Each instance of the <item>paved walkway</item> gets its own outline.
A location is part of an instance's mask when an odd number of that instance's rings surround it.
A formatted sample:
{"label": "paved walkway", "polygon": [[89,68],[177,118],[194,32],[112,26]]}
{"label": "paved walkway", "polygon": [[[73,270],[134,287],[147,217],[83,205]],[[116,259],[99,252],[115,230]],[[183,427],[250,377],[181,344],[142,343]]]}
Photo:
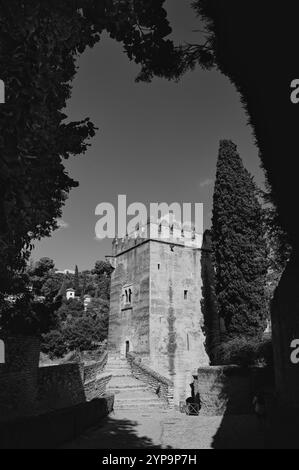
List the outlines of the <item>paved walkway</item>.
{"label": "paved walkway", "polygon": [[242,415],[238,416],[217,416],[213,417],[201,416],[187,416],[178,412],[166,410],[156,411],[147,411],[119,410],[103,420],[99,426],[89,431],[74,441],[64,446],[64,448],[81,449],[117,449],[160,448],[165,449],[169,448],[180,449],[206,449],[225,448],[229,449],[264,448],[263,432],[258,426],[255,416]]}

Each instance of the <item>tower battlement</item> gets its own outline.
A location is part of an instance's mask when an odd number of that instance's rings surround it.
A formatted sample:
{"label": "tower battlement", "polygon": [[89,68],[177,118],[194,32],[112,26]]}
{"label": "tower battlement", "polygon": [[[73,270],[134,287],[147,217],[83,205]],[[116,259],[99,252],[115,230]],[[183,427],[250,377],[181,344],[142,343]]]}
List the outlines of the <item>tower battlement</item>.
{"label": "tower battlement", "polygon": [[136,226],[135,230],[123,238],[115,238],[112,243],[112,253],[114,257],[134,247],[143,243],[147,240],[153,240],[171,244],[184,246],[195,249],[200,249],[202,246],[203,234],[197,232],[193,224],[191,223],[186,223],[182,224],[176,221],[172,221],[166,218],[161,219],[157,221],[153,221],[150,217],[147,222]]}

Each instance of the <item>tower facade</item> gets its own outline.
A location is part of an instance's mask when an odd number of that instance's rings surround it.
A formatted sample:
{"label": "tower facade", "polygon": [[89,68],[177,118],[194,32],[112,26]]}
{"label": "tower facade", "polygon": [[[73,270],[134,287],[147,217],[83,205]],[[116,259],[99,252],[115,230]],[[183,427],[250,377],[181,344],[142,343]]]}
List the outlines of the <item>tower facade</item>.
{"label": "tower facade", "polygon": [[113,357],[125,356],[128,351],[138,354],[147,365],[157,372],[173,381],[174,385],[174,400],[175,404],[191,395],[189,385],[192,381],[192,375],[198,367],[209,363],[204,345],[205,339],[203,333],[203,316],[201,312],[201,254],[202,234],[198,234],[189,226],[183,228],[177,223],[170,224],[164,220],[159,223],[149,222],[124,239],[114,241],[111,262],[115,268],[111,280],[110,311],[108,345],[108,354]]}

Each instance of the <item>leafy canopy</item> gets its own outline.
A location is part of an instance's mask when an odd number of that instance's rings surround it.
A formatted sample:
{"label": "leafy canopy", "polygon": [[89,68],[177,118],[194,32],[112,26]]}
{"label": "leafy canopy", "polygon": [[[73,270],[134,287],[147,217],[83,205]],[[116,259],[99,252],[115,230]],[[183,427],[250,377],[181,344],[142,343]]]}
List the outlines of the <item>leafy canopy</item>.
{"label": "leafy canopy", "polygon": [[6,103],[0,107],[0,209],[0,292],[4,293],[22,290],[22,282],[14,284],[16,272],[22,270],[29,256],[33,241],[49,235],[57,226],[57,220],[61,215],[62,207],[70,190],[78,184],[66,172],[63,161],[74,155],[84,154],[96,129],[88,118],[75,122],[68,122],[64,111],[71,94],[72,84],[76,71],[76,59],[88,47],[93,47],[99,40],[104,30],[115,40],[123,43],[125,52],[130,59],[141,65],[141,79],[145,68],[152,68],[152,73],[170,75],[176,60],[176,52],[171,41],[164,38],[171,32],[163,6],[165,0],[100,0],[1,0],[0,5],[0,76],[6,86]]}

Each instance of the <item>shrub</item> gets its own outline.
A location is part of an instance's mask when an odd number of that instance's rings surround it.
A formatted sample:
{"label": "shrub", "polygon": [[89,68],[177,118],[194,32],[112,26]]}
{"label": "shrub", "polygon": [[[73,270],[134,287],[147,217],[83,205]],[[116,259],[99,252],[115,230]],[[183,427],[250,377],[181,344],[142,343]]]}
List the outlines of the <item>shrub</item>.
{"label": "shrub", "polygon": [[242,367],[255,366],[273,366],[273,359],[272,340],[270,339],[251,338],[243,337],[236,337],[225,342],[215,348],[215,356],[219,365],[232,365],[230,364],[238,365]]}
{"label": "shrub", "polygon": [[58,330],[53,330],[45,334],[44,334],[42,338],[41,351],[49,356],[51,359],[63,357],[68,351],[63,334]]}

